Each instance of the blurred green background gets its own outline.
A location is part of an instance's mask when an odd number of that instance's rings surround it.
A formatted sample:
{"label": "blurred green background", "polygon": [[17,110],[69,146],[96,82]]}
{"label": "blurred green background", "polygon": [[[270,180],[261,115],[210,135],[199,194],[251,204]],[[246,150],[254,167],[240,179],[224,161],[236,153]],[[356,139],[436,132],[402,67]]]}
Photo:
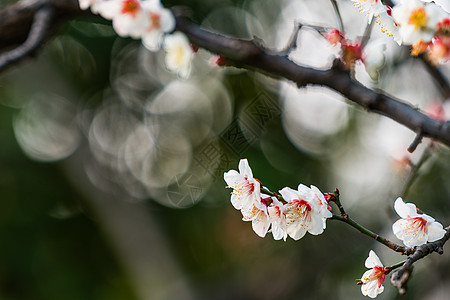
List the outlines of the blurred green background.
{"label": "blurred green background", "polygon": [[[210,66],[211,54],[201,49],[196,55],[191,78],[184,81],[164,70],[163,53],[150,53],[135,40],[118,38],[108,22],[92,19],[78,19],[65,25],[37,56],[0,74],[0,239],[0,299],[348,299],[364,299],[356,282],[365,271],[364,262],[370,249],[374,250],[386,266],[404,259],[337,221],[328,221],[326,231],[320,236],[307,235],[300,240],[274,241],[270,233],[263,239],[257,236],[230,203],[222,172],[237,168],[240,158],[247,158],[256,178],[273,191],[302,184],[318,186],[324,193],[340,188],[343,205],[357,221],[397,242],[390,229],[397,217],[392,208],[395,198],[401,194],[411,170],[404,159],[417,162],[425,150],[432,153],[418,173],[404,201],[412,202],[446,226],[450,223],[450,153],[447,147],[424,141],[411,157],[405,150],[415,135],[392,121],[363,111],[327,89],[308,87],[299,91],[294,85],[245,70]],[[271,47],[281,49],[288,39],[295,19],[335,27],[332,7],[328,1],[222,1],[166,1],[165,6],[186,5],[191,8],[194,20],[205,27],[243,38],[260,37]],[[403,49],[387,48],[392,50],[378,82],[370,82],[362,69],[357,68],[356,77],[369,86],[381,88],[422,108],[430,101],[443,101],[435,84],[419,62],[408,57]],[[387,280],[381,299],[448,299],[450,283],[448,250],[443,256],[433,254],[417,263],[407,296],[401,298]],[[329,66],[334,51],[314,32],[305,29],[299,36],[299,46],[290,56],[295,62],[320,68]],[[350,36],[362,35],[364,19],[347,1],[339,1]],[[448,65],[441,70],[449,75]]]}

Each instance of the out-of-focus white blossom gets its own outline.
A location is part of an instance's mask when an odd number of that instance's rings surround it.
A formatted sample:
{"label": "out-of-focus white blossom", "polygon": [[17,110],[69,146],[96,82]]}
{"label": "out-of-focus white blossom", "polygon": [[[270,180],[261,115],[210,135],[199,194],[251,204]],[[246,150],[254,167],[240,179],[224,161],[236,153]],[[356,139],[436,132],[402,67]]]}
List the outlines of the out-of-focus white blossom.
{"label": "out-of-focus white blossom", "polygon": [[433,3],[425,3],[418,0],[405,0],[393,8],[392,15],[395,21],[399,26],[399,31],[403,44],[411,45],[420,40],[428,42],[433,38],[437,30],[437,24],[447,16],[444,11]]}
{"label": "out-of-focus white blossom", "polygon": [[176,32],[171,35],[167,36],[164,41],[164,49],[166,53],[165,62],[166,66],[169,71],[176,73],[183,78],[188,78],[190,74],[191,68],[191,64],[193,57],[194,53],[187,37],[183,33],[179,32]]}
{"label": "out-of-focus white blossom", "polygon": [[385,63],[386,58],[385,57],[386,44],[379,40],[372,40],[367,43],[363,50],[362,58],[365,68],[372,80],[377,81],[379,74],[379,70]]}
{"label": "out-of-focus white blossom", "polygon": [[112,20],[113,27],[117,34],[123,37],[131,36],[133,38],[140,38],[149,25],[149,19],[142,6],[141,0],[109,0],[98,3],[97,7],[99,14],[104,18]]}
{"label": "out-of-focus white blossom", "polygon": [[162,42],[163,35],[173,30],[175,26],[175,19],[173,15],[169,9],[164,8],[161,4],[159,0],[147,0],[142,2],[142,5],[144,12],[147,16],[148,20],[148,24],[146,28],[144,28],[142,35],[142,42],[145,47],[151,51],[155,51],[159,50]]}

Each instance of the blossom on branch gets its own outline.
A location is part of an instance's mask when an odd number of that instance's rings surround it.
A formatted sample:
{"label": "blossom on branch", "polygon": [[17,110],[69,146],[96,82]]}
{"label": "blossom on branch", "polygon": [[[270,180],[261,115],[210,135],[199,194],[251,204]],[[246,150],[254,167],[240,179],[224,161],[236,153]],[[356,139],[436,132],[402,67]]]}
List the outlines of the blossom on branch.
{"label": "blossom on branch", "polygon": [[439,240],[445,235],[446,231],[440,223],[435,221],[435,219],[428,215],[422,213],[418,213],[416,206],[412,203],[404,203],[401,197],[396,199],[394,205],[394,209],[401,218],[401,219],[395,222],[392,227],[394,235],[401,240],[402,240],[405,246],[412,247]]}
{"label": "blossom on branch", "polygon": [[284,206],[284,212],[286,216],[286,229],[289,236],[295,240],[298,240],[304,236],[308,232],[311,234],[316,235],[321,234],[324,230],[324,223],[319,205],[316,200],[310,189],[304,185],[300,184],[297,191],[287,187],[283,188],[279,192],[287,203]]}
{"label": "blossom on branch", "polygon": [[191,46],[187,37],[181,32],[177,31],[171,35],[167,36],[164,41],[164,49],[166,53],[165,62],[166,66],[169,71],[177,73],[180,77],[184,78],[188,78],[190,74],[191,68],[191,64],[193,57],[194,52]]}
{"label": "blossom on branch", "polygon": [[[261,237],[265,237],[265,236],[269,229],[271,222],[269,217],[268,208],[263,202],[259,201],[254,201],[250,209],[242,209],[241,212],[243,216],[243,221],[252,221],[252,227],[256,234]],[[272,198],[267,195],[262,195],[261,199],[268,198]]]}
{"label": "blossom on branch", "polygon": [[282,203],[275,197],[271,197],[272,202],[268,208],[268,213],[271,224],[271,231],[274,239],[277,240],[283,239],[285,242],[287,237],[286,220],[286,216],[285,216],[283,203]]}
{"label": "blossom on branch", "polygon": [[419,40],[429,43],[436,33],[438,23],[445,18],[445,12],[433,3],[424,3],[418,0],[404,0],[393,8],[392,15],[395,21],[399,26],[399,32],[401,36],[403,44],[410,45],[414,44]]}
{"label": "blossom on branch", "polygon": [[235,170],[231,170],[224,173],[224,179],[228,186],[228,187],[233,188],[231,195],[231,202],[234,207],[239,210],[243,209],[247,212],[253,210],[253,206],[259,203],[261,198],[260,188],[260,184],[257,179],[253,178],[253,174],[251,169],[248,163],[247,159],[241,159],[239,163],[239,173]]}
{"label": "blossom on branch", "polygon": [[358,284],[362,285],[361,286],[361,291],[364,296],[368,296],[371,298],[375,298],[376,296],[384,291],[384,286],[382,285],[385,280],[386,269],[378,257],[373,250],[370,250],[369,255],[365,262],[365,266],[370,269],[364,273]]}
{"label": "blossom on branch", "polygon": [[156,51],[160,49],[161,44],[164,33],[170,32],[174,29],[175,25],[175,19],[173,15],[169,9],[164,8],[161,4],[159,0],[148,0],[142,2],[142,6],[144,11],[148,18],[148,24],[142,34],[142,42],[145,47],[151,51]]}
{"label": "blossom on branch", "polygon": [[142,6],[141,0],[110,0],[101,2],[96,6],[100,15],[106,19],[112,20],[113,27],[119,36],[125,37],[130,36],[137,39],[141,37],[145,30],[149,25],[149,19]]}

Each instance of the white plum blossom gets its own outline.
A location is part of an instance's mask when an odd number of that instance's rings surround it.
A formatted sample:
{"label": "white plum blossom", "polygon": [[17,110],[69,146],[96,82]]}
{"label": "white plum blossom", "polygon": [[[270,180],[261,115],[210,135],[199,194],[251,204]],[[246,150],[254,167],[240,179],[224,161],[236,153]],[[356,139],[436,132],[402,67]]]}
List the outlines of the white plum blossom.
{"label": "white plum blossom", "polygon": [[332,217],[331,208],[326,200],[324,195],[316,186],[312,185],[311,184],[310,189],[313,198],[317,203],[319,207],[319,212],[322,218],[323,222],[323,229],[326,229],[326,219]]}
{"label": "white plum blossom", "polygon": [[191,70],[191,64],[193,57],[193,50],[191,46],[187,37],[182,33],[177,31],[171,35],[167,36],[164,41],[164,49],[166,53],[165,62],[166,66],[169,71],[177,73],[180,77],[184,78],[188,78]]}
{"label": "white plum blossom", "polygon": [[[243,215],[243,221],[252,221],[252,227],[256,234],[261,237],[265,237],[265,236],[269,229],[271,222],[270,220],[267,206],[263,203],[258,201],[253,203],[252,207],[249,209],[242,209],[241,211]],[[270,196],[264,195],[262,196],[265,197],[271,198]]]}
{"label": "white plum blossom", "polygon": [[399,26],[399,32],[403,44],[411,45],[420,40],[427,42],[431,41],[437,30],[437,25],[445,16],[445,12],[433,3],[425,3],[418,0],[408,0],[402,2],[394,7],[392,11],[392,15],[395,21]]}
{"label": "white plum blossom", "polygon": [[361,291],[364,296],[368,296],[371,298],[375,298],[376,296],[384,291],[384,286],[382,285],[385,280],[385,268],[378,257],[373,250],[370,250],[369,255],[365,262],[365,266],[370,269],[364,273],[359,284],[361,284]]}
{"label": "white plum blossom", "polygon": [[161,47],[162,40],[164,33],[170,32],[174,29],[175,25],[175,19],[173,15],[169,9],[164,8],[161,4],[159,0],[148,0],[142,2],[142,6],[144,11],[148,18],[148,25],[144,30],[142,34],[142,42],[145,47],[151,51],[156,51]]}
{"label": "white plum blossom", "polygon": [[149,25],[149,19],[142,6],[141,0],[110,0],[98,3],[96,7],[100,15],[106,19],[112,20],[113,28],[119,36],[125,37],[130,36],[133,38],[140,38]]}
{"label": "white plum blossom", "polygon": [[435,221],[435,219],[428,215],[418,213],[416,207],[413,203],[404,203],[400,197],[395,200],[394,209],[401,218],[394,223],[392,227],[394,235],[401,240],[402,240],[405,246],[412,247],[439,240],[445,235],[446,231],[440,223]]}
{"label": "white plum blossom", "polygon": [[321,215],[319,206],[316,200],[313,196],[310,189],[303,185],[299,185],[298,190],[294,190],[288,187],[283,188],[279,192],[287,203],[284,206],[284,211],[286,218],[286,229],[289,236],[295,240],[298,240],[304,236],[308,232],[313,235],[317,235],[322,233],[324,229],[324,223]]}
{"label": "white plum blossom", "polygon": [[253,176],[252,171],[248,163],[247,159],[241,159],[239,163],[239,173],[235,170],[231,170],[224,173],[224,179],[228,186],[233,189],[231,197],[231,202],[234,207],[239,210],[244,210],[243,214],[249,214],[248,211],[254,210],[254,205],[260,203],[261,196],[260,189],[260,183]]}
{"label": "white plum blossom", "polygon": [[286,222],[286,217],[284,211],[283,204],[275,197],[271,197],[272,202],[268,208],[268,213],[271,225],[271,231],[274,239],[277,240],[283,239],[285,242],[287,237]]}

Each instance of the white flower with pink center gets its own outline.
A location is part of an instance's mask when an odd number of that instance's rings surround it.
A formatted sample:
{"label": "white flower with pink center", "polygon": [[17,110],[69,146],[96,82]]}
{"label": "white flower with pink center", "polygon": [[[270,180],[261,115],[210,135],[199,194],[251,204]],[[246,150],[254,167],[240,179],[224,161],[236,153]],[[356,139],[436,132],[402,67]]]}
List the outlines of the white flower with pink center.
{"label": "white flower with pink center", "polygon": [[400,4],[395,6],[392,11],[392,15],[395,21],[399,26],[399,31],[403,44],[411,45],[420,40],[427,42],[431,41],[437,30],[437,24],[446,17],[446,13],[439,7],[432,3],[424,3],[418,0],[403,0]]}
{"label": "white flower with pink center", "polygon": [[193,57],[194,53],[192,48],[187,37],[181,32],[176,32],[167,36],[164,41],[164,49],[166,53],[165,62],[166,66],[169,71],[176,73],[183,78],[188,78],[190,74],[191,68],[191,64]]}
{"label": "white flower with pink center", "polygon": [[294,190],[288,187],[286,187],[279,191],[282,196],[287,203],[283,206],[286,219],[286,229],[289,236],[295,240],[298,240],[304,236],[308,232],[313,235],[317,235],[322,233],[324,229],[323,221],[318,203],[314,198],[309,188],[303,185],[299,185],[298,190]]}
{"label": "white flower with pink center", "polygon": [[395,222],[392,227],[394,235],[401,240],[402,240],[405,246],[412,247],[439,240],[445,235],[446,231],[440,223],[435,221],[435,219],[425,214],[418,214],[416,207],[413,203],[404,203],[400,197],[395,200],[394,209],[401,218],[401,219]]}
{"label": "white flower with pink center", "polygon": [[319,207],[319,212],[322,218],[323,222],[323,229],[326,229],[326,219],[332,217],[331,208],[326,200],[324,195],[316,186],[312,185],[311,184],[310,190],[312,194],[313,199],[316,201]]}
{"label": "white flower with pink center", "polygon": [[[268,212],[268,208],[264,203],[260,202],[253,202],[253,203],[250,209],[241,209],[243,217],[243,221],[252,221],[252,227],[256,234],[261,237],[265,237],[269,229],[271,223]],[[262,195],[270,199],[271,197],[266,195]]]}
{"label": "white flower with pink center", "polygon": [[270,222],[271,224],[271,231],[274,239],[277,240],[283,239],[285,242],[287,237],[286,222],[286,218],[284,212],[283,204],[276,198],[272,196],[272,203],[267,207]]}
{"label": "white flower with pink center", "polygon": [[156,51],[161,47],[162,40],[164,33],[170,32],[174,29],[175,25],[175,19],[173,15],[169,9],[164,8],[161,4],[159,0],[148,0],[142,2],[142,6],[146,15],[148,19],[148,24],[143,33],[142,34],[142,42],[145,47],[151,51]]}
{"label": "white flower with pink center", "polygon": [[125,37],[130,36],[133,38],[140,38],[145,31],[145,30],[149,25],[149,19],[142,6],[141,0],[110,0],[101,2],[97,6],[98,12],[104,18],[112,20],[114,30],[116,31],[119,36]]}
{"label": "white flower with pink center", "polygon": [[361,291],[364,296],[368,296],[371,298],[375,298],[376,296],[384,291],[384,286],[382,285],[385,280],[385,268],[378,257],[373,250],[370,250],[369,255],[365,262],[365,266],[370,269],[364,273],[359,283],[357,284],[361,284]]}
{"label": "white flower with pink center", "polygon": [[253,210],[253,206],[261,202],[260,184],[253,176],[252,171],[248,163],[247,159],[241,159],[239,163],[239,173],[235,170],[231,170],[224,173],[224,179],[229,187],[234,189],[231,194],[231,202],[234,207],[239,210],[249,211]]}

